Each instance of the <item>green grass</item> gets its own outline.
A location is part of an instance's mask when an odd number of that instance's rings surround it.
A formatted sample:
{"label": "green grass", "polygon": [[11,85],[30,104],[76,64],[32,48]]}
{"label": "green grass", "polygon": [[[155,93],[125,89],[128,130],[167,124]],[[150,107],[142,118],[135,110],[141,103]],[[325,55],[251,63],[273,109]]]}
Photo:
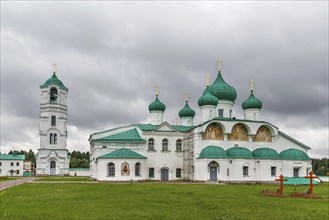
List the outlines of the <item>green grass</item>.
{"label": "green grass", "polygon": [[1,179],[0,177],[0,182],[8,181],[22,178],[24,177],[2,177]]}
{"label": "green grass", "polygon": [[34,181],[90,181],[89,177],[73,177],[69,176],[71,177],[41,177],[38,179]]}
{"label": "green grass", "polygon": [[[173,184],[151,183],[115,184],[106,183],[90,184],[79,184],[71,183],[61,184],[29,183],[10,188],[0,192],[0,202],[1,206],[0,219],[128,219],[254,219],[329,219],[329,184],[315,185],[314,191],[321,199],[285,198],[265,197],[260,195],[260,191],[267,189],[275,192],[277,185],[219,185],[197,184]],[[296,189],[292,186],[285,186],[284,194],[288,195]],[[307,186],[298,186],[296,190],[303,193]]]}

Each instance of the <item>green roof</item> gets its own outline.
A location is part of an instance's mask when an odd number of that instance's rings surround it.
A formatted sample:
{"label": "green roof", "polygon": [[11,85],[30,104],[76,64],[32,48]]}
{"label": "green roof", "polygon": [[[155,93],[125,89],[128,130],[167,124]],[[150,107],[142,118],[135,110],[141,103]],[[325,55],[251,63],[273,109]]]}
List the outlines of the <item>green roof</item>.
{"label": "green roof", "polygon": [[90,168],[69,168],[70,171],[90,171]]}
{"label": "green roof", "polygon": [[296,149],[294,149],[290,148],[290,149],[285,150],[281,152],[280,153],[279,155],[280,159],[287,160],[306,160],[310,161],[311,160],[308,155],[304,152],[300,150]]}
{"label": "green roof", "polygon": [[0,154],[0,160],[25,160],[25,155],[21,155],[7,154]]}
{"label": "green roof", "polygon": [[110,158],[117,159],[121,158],[130,159],[147,159],[147,157],[141,155],[131,150],[123,148],[124,149],[119,149],[107,154],[100,157],[98,158]]}
{"label": "green roof", "polygon": [[165,111],[166,107],[158,98],[158,95],[156,95],[156,99],[148,106],[149,111],[151,112],[152,111]]}
{"label": "green roof", "polygon": [[[143,124],[133,124],[130,126],[135,126],[144,131],[152,131],[158,127],[159,127],[159,125]],[[190,126],[174,125],[169,125],[179,132],[184,132],[194,127],[195,126]]]}
{"label": "green roof", "polygon": [[190,107],[188,104],[188,101],[186,101],[185,105],[179,112],[179,116],[182,117],[194,117],[195,115],[195,111],[191,108]]}
{"label": "green roof", "polygon": [[176,129],[176,130],[180,132],[184,132],[193,128],[195,127],[193,126],[189,126],[175,125],[171,125],[172,127]]}
{"label": "green roof", "polygon": [[[283,178],[288,180],[287,181],[283,181],[284,185],[309,185],[310,183],[310,179],[302,177],[285,177]],[[313,184],[318,184],[318,182],[314,180],[312,180]]]}
{"label": "green roof", "polygon": [[237,97],[237,93],[235,89],[235,88],[225,82],[222,76],[220,71],[219,71],[216,79],[213,83],[209,88],[211,93],[215,96],[220,100],[222,99],[227,100],[235,101],[235,100]]}
{"label": "green roof", "polygon": [[208,158],[211,159],[224,158],[228,158],[228,156],[226,152],[223,148],[216,146],[206,146],[201,152],[199,156],[200,159]]}
{"label": "green roof", "polygon": [[272,159],[276,160],[279,159],[279,155],[278,152],[272,149],[268,148],[259,148],[255,150],[252,153],[255,159]]}
{"label": "green roof", "polygon": [[240,158],[249,159],[253,159],[253,155],[251,151],[249,149],[241,147],[233,147],[231,148],[226,150],[227,154],[229,158]]}
{"label": "green roof", "polygon": [[207,105],[217,106],[218,102],[218,98],[211,93],[208,85],[206,89],[207,90],[205,90],[203,95],[199,98],[198,103],[199,107]]}
{"label": "green roof", "polygon": [[136,128],[133,129],[119,133],[118,133],[104,137],[96,139],[94,140],[97,141],[116,142],[133,142],[144,143],[145,141],[146,140],[142,139],[138,132]]}
{"label": "green roof", "polygon": [[56,72],[54,72],[51,78],[48,79],[44,84],[39,87],[42,88],[46,88],[50,85],[56,85],[60,88],[66,91],[68,91],[68,88],[66,87],[65,86],[60,79],[58,79],[55,73]]}
{"label": "green roof", "polygon": [[260,109],[262,108],[262,104],[261,100],[258,99],[254,96],[253,91],[252,89],[251,92],[251,93],[247,100],[242,103],[242,107],[245,111],[245,109],[249,109],[253,108]]}

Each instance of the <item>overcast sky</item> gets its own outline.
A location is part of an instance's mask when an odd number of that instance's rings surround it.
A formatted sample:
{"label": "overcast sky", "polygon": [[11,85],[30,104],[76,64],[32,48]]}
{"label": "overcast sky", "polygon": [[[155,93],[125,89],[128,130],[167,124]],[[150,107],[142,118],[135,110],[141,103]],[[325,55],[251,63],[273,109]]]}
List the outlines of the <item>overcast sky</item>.
{"label": "overcast sky", "polygon": [[167,122],[175,124],[178,112],[184,105],[184,93],[189,92],[189,104],[197,113],[194,124],[200,123],[200,110],[196,102],[203,92],[205,75],[209,74],[212,82],[217,75],[216,61],[219,57],[222,61],[222,73],[225,80],[237,90],[238,95],[233,113],[236,118],[243,118],[241,104],[249,95],[249,79],[255,80],[255,95],[264,102],[260,118],[275,125],[283,132],[311,147],[310,156],[320,158],[328,156],[328,1],[294,1],[284,2],[278,1],[264,2],[260,1],[224,2],[128,2],[46,1],[16,2],[1,1],[1,152],[6,153],[12,149],[37,151],[39,140],[40,87],[52,74],[51,63],[58,63],[57,75],[69,89],[68,100],[68,137],[67,148],[71,151],[76,150],[85,151],[89,150],[88,138],[90,134],[119,126],[135,123],[149,123],[148,105],[154,100],[154,84],[160,85],[160,100],[167,106],[164,117]]}

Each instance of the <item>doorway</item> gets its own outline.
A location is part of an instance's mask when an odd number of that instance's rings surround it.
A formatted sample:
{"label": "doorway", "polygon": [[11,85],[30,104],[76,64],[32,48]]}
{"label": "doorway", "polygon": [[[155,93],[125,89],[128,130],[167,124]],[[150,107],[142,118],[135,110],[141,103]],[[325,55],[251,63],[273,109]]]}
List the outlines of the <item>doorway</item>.
{"label": "doorway", "polygon": [[162,168],[161,171],[161,181],[168,181],[169,179],[169,172],[168,168]]}
{"label": "doorway", "polygon": [[208,167],[209,167],[210,176],[210,180],[215,181],[217,180],[217,176],[219,167],[218,163],[214,161],[210,162]]}
{"label": "doorway", "polygon": [[50,164],[50,175],[56,175],[56,162],[55,161],[51,161]]}

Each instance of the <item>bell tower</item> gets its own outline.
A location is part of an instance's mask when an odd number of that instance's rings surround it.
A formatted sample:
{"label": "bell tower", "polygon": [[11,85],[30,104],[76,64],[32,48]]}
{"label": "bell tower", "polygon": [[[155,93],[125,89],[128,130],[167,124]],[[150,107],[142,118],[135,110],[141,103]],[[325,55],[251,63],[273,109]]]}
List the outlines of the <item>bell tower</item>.
{"label": "bell tower", "polygon": [[68,89],[56,75],[56,64],[53,64],[53,75],[44,84],[40,86],[41,93],[40,108],[40,123],[39,127],[40,143],[40,148],[38,149],[37,160],[37,166],[36,175],[69,175],[69,165],[68,150],[66,149],[67,133],[67,97]]}

